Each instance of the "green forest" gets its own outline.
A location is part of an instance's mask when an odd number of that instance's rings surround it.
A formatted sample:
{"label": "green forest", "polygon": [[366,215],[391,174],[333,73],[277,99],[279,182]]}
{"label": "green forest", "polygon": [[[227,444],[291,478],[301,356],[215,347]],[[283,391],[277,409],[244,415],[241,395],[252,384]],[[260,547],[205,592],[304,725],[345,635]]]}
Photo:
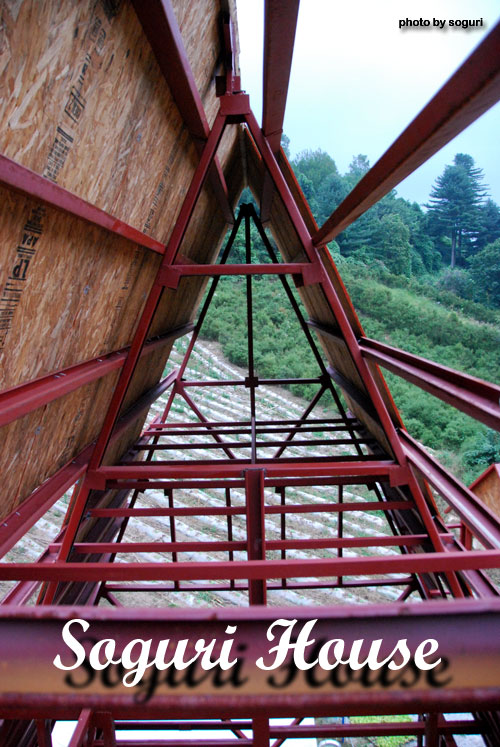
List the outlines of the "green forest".
{"label": "green forest", "polygon": [[[328,245],[350,294],[366,335],[486,380],[498,382],[500,367],[500,207],[489,197],[482,173],[470,155],[459,153],[429,187],[429,200],[423,207],[399,197],[394,189]],[[409,432],[438,453],[438,457],[467,483],[480,474],[491,462],[500,461],[500,435],[394,375],[383,372]],[[309,377],[317,374],[318,368],[278,278],[263,277],[253,280],[256,373],[263,377]],[[354,157],[346,174],[340,174],[331,156],[321,150],[300,152],[290,163],[320,226],[371,166],[364,155]],[[243,366],[247,365],[245,279],[225,277],[219,284],[201,334],[219,341],[228,360]],[[253,261],[270,261],[256,230],[252,225]],[[245,262],[243,227],[239,230],[229,261]],[[295,393],[310,396],[306,386],[295,387]],[[241,202],[253,201],[249,191],[245,190]],[[289,142],[284,138],[285,152]]]}

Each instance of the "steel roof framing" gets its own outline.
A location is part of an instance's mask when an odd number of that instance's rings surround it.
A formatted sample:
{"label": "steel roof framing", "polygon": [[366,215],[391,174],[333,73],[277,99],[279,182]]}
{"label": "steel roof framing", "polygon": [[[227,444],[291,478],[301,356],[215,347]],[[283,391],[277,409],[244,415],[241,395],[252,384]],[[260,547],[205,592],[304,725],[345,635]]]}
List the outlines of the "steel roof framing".
{"label": "steel roof framing", "polygon": [[[220,726],[247,744],[268,747],[270,737],[280,746],[287,737],[415,734],[436,747],[452,734],[481,732],[492,747],[500,732],[495,711],[500,701],[498,634],[500,629],[498,590],[483,575],[484,569],[500,568],[500,520],[407,435],[383,394],[377,363],[386,367],[488,424],[498,424],[498,388],[360,336],[319,249],[500,98],[499,24],[318,231],[302,217],[300,189],[287,180],[276,159],[283,120],[298,4],[270,0],[266,3],[264,121],[260,130],[235,74],[230,18],[223,16],[225,87],[213,125],[209,127],[170,0],[133,4],[200,157],[167,247],[166,247],[8,159],[0,160],[1,183],[163,254],[129,348],[51,374],[4,393],[7,423],[115,369],[121,371],[97,440],[48,480],[0,528],[0,547],[5,551],[81,476],[61,534],[37,563],[1,563],[0,579],[21,582],[7,597],[12,605],[0,607],[0,645],[2,661],[19,690],[0,693],[0,737],[5,744],[50,745],[51,718],[79,718],[70,745],[115,745],[116,732],[140,722],[148,728],[193,730],[198,720],[224,716]],[[347,685],[338,693],[304,676],[294,692],[277,692],[252,669],[252,692],[208,689],[208,696],[174,687],[138,705],[135,693],[102,690],[72,691],[46,674],[59,647],[61,622],[67,620],[67,605],[93,590],[86,607],[72,608],[72,613],[91,621],[94,633],[113,634],[122,642],[136,636],[138,624],[157,641],[167,625],[177,626],[172,636],[221,635],[227,623],[237,624],[240,643],[256,656],[269,652],[264,632],[279,610],[265,608],[269,595],[280,589],[338,588],[400,586],[400,602],[395,605],[293,609],[293,617],[303,623],[317,618],[322,637],[384,637],[404,631],[409,641],[438,636],[452,679],[436,683]],[[265,172],[261,220],[270,216],[270,184],[281,202],[304,251],[300,262],[278,262],[254,208],[245,206],[237,218],[220,264],[187,263],[180,250],[204,183],[210,179],[227,223],[234,220],[216,153],[226,127],[236,124],[248,128]],[[259,421],[255,404],[256,389],[262,384],[253,368],[252,275],[277,275],[319,365],[318,392],[298,421]],[[222,384],[214,381],[185,381],[188,361],[219,280],[222,275],[245,276],[247,305],[249,374],[245,380],[221,383],[249,388],[250,419],[218,423],[205,415],[185,389]],[[210,276],[213,281],[182,365],[146,393],[123,415],[122,408],[140,357],[194,327],[187,325],[149,341],[150,326],[164,293],[180,294],[187,276]],[[298,287],[320,291],[334,315],[338,331],[309,320],[319,334],[335,335],[353,364],[364,391],[323,362],[285,276],[291,275]],[[140,593],[153,589],[171,592],[240,591],[248,595],[249,608],[205,611],[120,609],[119,592]],[[300,721],[305,715],[402,712],[410,710],[426,719],[410,725],[385,724],[305,727]],[[171,394],[163,416],[150,423],[121,460],[108,463],[108,447],[168,388]],[[320,539],[296,539],[287,531],[287,515],[328,512],[337,517],[336,534]],[[228,539],[192,542],[176,538],[176,518],[220,516]],[[382,510],[395,536],[351,538],[344,531],[343,516],[364,511]],[[171,540],[153,543],[124,541],[128,519],[148,516],[168,518]],[[467,548],[437,513],[427,482],[456,510],[461,522],[486,549]],[[330,377],[334,377],[388,439],[384,452],[359,421],[343,408]],[[225,505],[189,507],[177,503],[176,490],[223,488]],[[292,502],[287,488],[316,485],[336,487],[338,500],[320,504]],[[325,443],[350,446],[354,453],[336,456],[281,456],[292,444],[318,447]],[[171,450],[164,437],[182,439],[175,445],[189,455],[208,444],[186,440],[194,436],[210,436],[212,458],[152,459]],[[33,650],[42,636],[44,643],[29,660],[41,680],[50,682],[45,693],[35,690],[35,677],[14,680],[20,657]],[[271,255],[271,264],[251,264],[250,218]],[[318,399],[329,389],[340,417],[326,420],[309,417]],[[247,257],[244,264],[227,264],[230,248],[243,219]],[[168,419],[174,396],[182,396],[198,421],[176,423]],[[375,501],[344,501],[343,485],[362,483],[375,491]],[[114,562],[117,553],[168,553],[169,562]],[[164,502],[154,509],[135,506],[140,492],[155,488],[164,491]],[[349,557],[347,549],[386,547],[388,556]],[[291,558],[287,551],[336,550],[334,557]],[[473,724],[451,720],[442,713],[464,710],[476,712]],[[266,516],[280,517],[279,539],[266,537]],[[232,534],[234,517],[246,518],[246,538]],[[286,728],[270,724],[269,717],[290,715],[296,719]],[[26,602],[42,582],[37,606],[28,609]],[[424,600],[420,606],[403,603],[415,590]],[[244,490],[244,504],[234,504],[231,490]],[[183,552],[203,554],[200,560],[179,560]],[[270,504],[265,491],[276,489],[280,502]],[[261,457],[260,448],[277,447],[272,457]],[[204,559],[212,550],[228,558]],[[105,598],[114,608],[94,606]],[[289,30],[280,39],[280,22]],[[262,437],[286,434],[271,442]],[[144,721],[160,717],[156,725]]]}

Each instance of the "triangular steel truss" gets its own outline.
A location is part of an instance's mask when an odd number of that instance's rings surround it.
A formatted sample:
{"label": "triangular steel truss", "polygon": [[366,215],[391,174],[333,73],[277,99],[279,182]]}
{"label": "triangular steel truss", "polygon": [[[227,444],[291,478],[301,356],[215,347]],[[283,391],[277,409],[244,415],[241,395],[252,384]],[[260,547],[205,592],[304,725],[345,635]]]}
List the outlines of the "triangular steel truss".
{"label": "triangular steel truss", "polygon": [[[229,64],[213,128],[193,117],[206,142],[155,279],[139,319],[130,348],[119,352],[123,364],[100,434],[81,459],[56,476],[60,487],[79,479],[63,532],[39,563],[2,564],[0,578],[20,581],[7,601],[26,600],[41,581],[37,607],[14,614],[9,607],[0,608],[0,619],[16,619],[16,633],[28,648],[41,640],[54,658],[60,649],[60,619],[66,605],[77,605],[78,614],[92,625],[92,640],[115,638],[122,648],[140,632],[158,643],[167,627],[171,641],[222,639],[228,627],[235,628],[242,664],[249,660],[249,675],[231,683],[219,672],[211,679],[192,666],[184,678],[170,672],[160,681],[142,682],[133,694],[121,682],[119,669],[95,679],[89,692],[68,674],[65,693],[50,690],[43,696],[24,695],[23,704],[3,701],[12,717],[0,727],[2,743],[50,744],[50,718],[79,717],[72,744],[115,744],[115,731],[140,721],[145,728],[186,729],[197,723],[210,730],[216,725],[247,742],[243,729],[252,728],[254,745],[282,744],[287,737],[404,734],[404,726],[377,724],[368,729],[352,724],[302,727],[304,717],[396,712],[420,714],[420,721],[406,728],[430,745],[450,744],[449,735],[469,730],[442,714],[464,710],[476,713],[474,725],[493,746],[500,733],[497,716],[499,651],[494,642],[499,630],[498,591],[483,569],[500,567],[500,522],[405,432],[376,364],[387,367],[498,428],[498,388],[364,338],[355,331],[339,289],[340,278],[323,245],[377,198],[379,186],[360,183],[350,203],[339,209],[320,231],[311,229],[300,194],[293,193],[277,161],[276,133],[262,133]],[[324,641],[378,640],[387,635],[389,649],[400,636],[414,648],[425,639],[440,640],[443,665],[431,675],[411,667],[396,678],[387,667],[374,678],[365,666],[358,677],[343,668],[319,680],[317,667],[288,668],[283,685],[264,677],[254,664],[267,651],[266,636],[277,612],[267,605],[273,592],[327,589],[334,603],[341,589],[399,587],[398,604],[294,609],[288,613],[300,629],[317,623],[314,653]],[[294,258],[278,258],[253,205],[242,205],[218,264],[192,262],[182,243],[207,178],[220,196],[225,191],[216,156],[225,128],[242,124],[264,174],[263,218],[272,220],[272,198],[278,200],[301,248]],[[259,386],[294,383],[291,379],[267,382],[256,375],[253,351],[252,276],[277,275],[318,365],[318,377],[306,380],[319,390],[299,419],[264,421],[258,417],[256,399]],[[187,381],[185,374],[220,276],[246,276],[249,374],[242,381]],[[149,331],[164,294],[183,294],[186,278],[213,278],[197,322],[169,331],[169,340],[193,331],[182,365],[126,410],[128,393],[141,356],[158,344]],[[242,593],[249,607],[221,610],[121,609],[120,593]],[[206,417],[189,392],[191,386],[239,386],[249,391],[249,416],[247,420],[217,421]],[[153,419],[121,460],[112,459],[110,445],[119,440],[124,424],[167,392],[169,396],[162,416]],[[296,539],[289,531],[288,516],[314,514],[335,516],[335,531],[323,538]],[[218,517],[225,532],[224,540],[178,540],[179,519]],[[344,519],[347,513],[381,510],[391,534],[349,537]],[[125,538],[130,518],[161,517],[169,533],[168,540],[129,543]],[[324,358],[311,331],[341,347],[353,371],[357,386]],[[312,288],[329,310],[329,319],[304,318],[288,278],[307,296]],[[461,523],[459,536],[440,516],[430,485],[456,510]],[[269,263],[252,264],[249,222],[253,221],[269,254]],[[177,494],[188,491],[220,491],[219,504],[185,505]],[[246,239],[246,263],[228,264],[231,248],[242,222]],[[336,414],[314,419],[312,412],[325,392],[332,394]],[[122,553],[165,553],[165,562],[119,561]],[[196,420],[172,420],[174,398],[181,396]],[[297,489],[322,487],[325,500],[297,500]],[[363,484],[371,494],[364,500],[350,501],[343,488]],[[143,507],[141,497],[150,490],[162,494],[155,507]],[[269,725],[272,716],[293,716],[287,728]],[[269,522],[277,516],[279,538],[268,536]],[[236,537],[235,520],[244,521],[245,539]],[[413,593],[424,601],[421,605],[402,605]],[[291,446],[307,448],[305,456],[290,455]],[[211,451],[211,458],[196,458],[197,448]],[[487,549],[472,549],[471,535]],[[290,557],[291,549],[310,554],[305,557]],[[349,407],[344,406],[335,386],[342,390]],[[37,721],[19,721],[29,711]],[[317,451],[326,445],[333,449],[327,456]],[[185,552],[197,555],[195,560],[180,559]],[[355,413],[357,407],[367,416],[363,423]],[[77,366],[75,377],[90,374]],[[96,606],[100,600],[118,609]],[[173,449],[184,454],[168,458]]]}

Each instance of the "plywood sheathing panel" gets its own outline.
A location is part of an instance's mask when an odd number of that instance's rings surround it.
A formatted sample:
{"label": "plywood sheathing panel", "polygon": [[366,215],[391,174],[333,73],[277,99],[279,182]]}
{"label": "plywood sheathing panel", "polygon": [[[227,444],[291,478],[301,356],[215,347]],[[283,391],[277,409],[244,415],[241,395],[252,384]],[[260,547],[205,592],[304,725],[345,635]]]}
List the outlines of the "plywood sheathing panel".
{"label": "plywood sheathing panel", "polygon": [[[275,189],[270,215],[269,227],[285,261],[300,261],[304,259],[301,246],[286,209],[279,195]],[[329,363],[363,394],[369,396],[345,343],[335,341],[323,335],[318,335],[319,342]],[[299,292],[309,317],[328,327],[341,337],[341,332],[331,308],[321,288],[317,285],[312,285],[305,288],[300,288]],[[320,250],[320,256],[356,335],[362,334],[361,326],[327,249]],[[264,166],[248,134],[245,139],[245,146],[247,157],[247,169],[249,185],[257,201],[260,200],[264,175]],[[350,408],[388,454],[393,454],[387,439],[381,426],[343,391]],[[378,369],[372,368],[373,374],[391,415],[397,424],[400,424],[399,416]],[[285,165],[282,170],[297,201],[305,200],[298,185],[291,173],[290,167]],[[302,204],[302,211],[307,224],[312,219],[306,206]]]}
{"label": "plywood sheathing panel", "polygon": [[[6,516],[20,504],[31,492],[96,438],[101,427],[118,375],[115,371],[51,403],[0,429],[0,440],[2,444],[2,499],[0,503],[0,519]],[[160,379],[164,368],[164,361],[171,347],[171,343],[167,343],[163,348],[156,350],[141,360],[138,369],[138,377],[129,390],[125,410]],[[111,459],[117,459],[126,451],[139,435],[149,407],[146,407],[114,443],[110,450]]]}
{"label": "plywood sheathing panel", "polygon": [[[0,151],[163,241],[168,240],[199,158],[131,7],[123,2],[114,15],[106,2],[39,3],[26,1],[2,7]],[[129,344],[161,258],[119,238],[4,189],[0,192],[1,241],[0,246],[1,290],[8,322],[3,341],[3,387],[12,386]],[[65,396],[3,429],[3,463],[8,477],[0,507],[4,516],[64,463],[98,435],[118,373],[114,374]],[[199,247],[219,242],[225,226],[209,186],[201,194],[203,209],[190,229],[199,236]],[[125,408],[161,378],[170,344],[140,363],[125,404]],[[209,83],[212,73],[205,66],[206,48],[193,42],[189,54],[196,63],[198,81],[205,76],[203,99],[211,96],[210,117],[214,117],[217,104]],[[157,323],[158,332],[164,332],[194,315],[193,304],[173,306]],[[216,40],[218,6],[212,2],[203,15],[203,45]],[[112,447],[117,459],[140,432],[146,410]],[[218,155],[223,166],[228,164],[238,128],[232,126],[224,136]],[[187,13],[182,32],[194,41],[196,14]],[[227,180],[232,200],[242,188],[239,168],[233,187]],[[196,278],[192,296],[198,299],[204,283]],[[7,279],[14,272],[17,283],[5,294]],[[19,255],[18,247],[30,250]]]}
{"label": "plywood sheathing panel", "polygon": [[94,439],[101,424],[106,405],[116,381],[117,372],[113,372],[108,375],[60,398],[12,423],[0,429],[0,437],[3,443],[2,456],[2,499],[0,503],[0,514],[5,516],[25,499],[36,488]]}
{"label": "plywood sheathing panel", "polygon": [[[85,2],[45,3],[26,1],[2,6],[3,42],[7,52],[0,67],[0,83],[3,94],[0,106],[0,151],[31,169],[50,178],[110,213],[163,241],[170,233],[172,226],[172,203],[197,160],[196,152],[131,4],[122,2],[116,15],[107,17],[104,4],[93,0]],[[211,3],[202,16],[208,43],[216,36],[217,8]],[[208,49],[198,45],[191,56],[202,68]],[[205,103],[214,115],[217,104],[206,83]],[[185,32],[196,38],[196,29],[185,23]],[[195,16],[190,14],[189,23],[195,22]]]}
{"label": "plywood sheathing panel", "polygon": [[490,466],[470,487],[471,489],[481,500],[495,515],[500,517],[500,464],[497,463]]}
{"label": "plywood sheathing panel", "polygon": [[[130,343],[136,318],[144,303],[160,260],[159,256],[143,251],[130,242],[51,208],[44,208],[40,224],[40,233],[30,233],[25,227],[38,207],[35,202],[0,187],[0,214],[2,239],[0,273],[1,288],[0,309],[12,312],[3,318],[3,328],[0,332],[0,346],[2,350],[3,386],[7,388],[122,347]],[[28,245],[27,236],[32,236],[36,243]]]}

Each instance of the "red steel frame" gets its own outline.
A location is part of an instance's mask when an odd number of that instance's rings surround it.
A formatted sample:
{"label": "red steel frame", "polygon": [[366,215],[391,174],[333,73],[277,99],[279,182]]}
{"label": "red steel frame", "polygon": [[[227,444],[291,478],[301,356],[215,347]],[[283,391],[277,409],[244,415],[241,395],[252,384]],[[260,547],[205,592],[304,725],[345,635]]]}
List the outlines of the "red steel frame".
{"label": "red steel frame", "polygon": [[[120,591],[240,590],[246,592],[252,609],[230,613],[245,625],[276,618],[272,610],[261,611],[272,590],[402,585],[401,601],[417,590],[424,599],[452,596],[485,598],[399,608],[410,625],[423,624],[420,615],[440,614],[454,657],[472,628],[460,628],[461,614],[474,616],[474,629],[486,655],[475,688],[442,690],[429,693],[367,691],[335,700],[325,694],[303,692],[271,709],[254,693],[225,706],[227,718],[216,724],[248,742],[241,729],[252,728],[254,745],[282,744],[288,736],[424,735],[426,745],[451,744],[451,734],[481,732],[490,746],[500,739],[499,722],[492,713],[500,701],[500,683],[485,685],[499,627],[497,589],[485,580],[483,568],[500,568],[500,521],[394,422],[366,359],[388,368],[491,426],[499,429],[498,387],[364,338],[358,340],[318,250],[500,97],[499,25],[494,30],[316,233],[309,230],[276,160],[290,68],[297,4],[269,0],[266,7],[265,116],[261,132],[232,68],[231,23],[223,16],[226,71],[218,115],[209,129],[169,0],[158,0],[148,5],[136,3],[136,10],[185,121],[201,155],[170,240],[166,247],[8,159],[0,159],[0,182],[162,254],[160,266],[130,347],[26,384],[3,394],[6,423],[117,368],[120,375],[98,440],[41,487],[4,524],[3,552],[69,487],[82,477],[61,536],[36,563],[2,563],[0,579],[20,581],[6,601],[23,605],[42,581],[41,607],[6,606],[0,609],[0,618],[39,633],[45,624],[65,619],[65,608],[49,604],[63,599],[68,584],[99,584],[91,599],[107,598],[116,607]],[[266,169],[261,218],[268,218],[273,191],[282,200],[308,261],[280,264],[252,207],[241,209],[220,265],[181,264],[180,247],[205,179],[210,179],[228,223],[234,220],[216,153],[226,125],[245,123]],[[259,422],[256,415],[255,394],[260,384],[286,383],[258,380],[253,365],[252,275],[273,274],[279,277],[319,365],[318,393],[299,421]],[[71,701],[49,694],[18,702],[0,694],[0,705],[7,718],[0,727],[2,743],[50,744],[50,718],[78,717],[78,725],[70,744],[115,744],[115,731],[132,726],[131,717],[151,729],[196,729],[197,719],[214,717],[220,709],[218,700],[175,702],[175,711],[160,699],[146,710],[102,694],[97,701],[72,696]],[[185,382],[182,376],[221,275],[246,275],[249,375],[243,382]],[[118,420],[139,357],[192,328],[174,330],[162,339],[147,341],[148,331],[164,288],[182,289],[182,277],[197,275],[214,278],[182,365]],[[318,285],[334,312],[340,335],[310,319],[318,334],[337,335],[351,358],[369,397],[372,414],[384,431],[393,453],[380,454],[359,423],[344,410],[330,377],[336,373],[323,362],[285,276],[290,275],[298,285]],[[209,422],[186,391],[189,386],[246,385],[250,398],[250,420],[239,422]],[[151,424],[121,464],[103,465],[107,447],[144,408],[170,386],[171,394],[163,417]],[[334,725],[305,727],[300,723],[304,714],[391,713],[395,708],[428,714],[415,724]],[[339,516],[337,536],[319,540],[296,540],[286,535],[286,514],[328,511]],[[175,518],[188,515],[226,517],[228,540],[190,543],[176,541]],[[345,535],[342,517],[348,511],[383,510],[396,536],[352,538]],[[162,515],[170,521],[170,542],[130,544],[122,540],[129,517]],[[325,439],[299,437],[316,429],[350,436],[328,442],[352,446],[355,455],[321,458],[281,456],[290,445],[323,446]],[[427,482],[447,500],[484,550],[467,550],[433,511]],[[226,458],[152,461],[153,454],[168,452],[168,445],[159,442],[165,435],[183,438],[208,434],[214,443],[181,442],[178,448],[223,450]],[[338,502],[304,505],[287,502],[287,487],[337,484]],[[226,505],[190,509],[175,504],[174,490],[224,488]],[[272,264],[251,265],[249,224],[252,218],[271,256]],[[171,563],[113,563],[116,553],[154,551],[171,554]],[[326,423],[309,417],[318,399],[329,389],[341,416]],[[169,506],[152,509],[135,508],[138,492],[159,487],[166,492]],[[173,424],[167,420],[175,394],[182,395],[199,421]],[[245,265],[227,265],[228,252],[244,218],[247,255]],[[345,502],[342,485],[362,483],[376,489],[377,501]],[[104,522],[116,539],[97,540],[78,538],[88,522]],[[387,557],[345,557],[344,549],[382,546],[396,550]],[[286,553],[296,547],[305,550],[335,549],[337,557],[292,560]],[[79,613],[93,620],[118,623],[121,611],[87,607]],[[179,561],[181,552],[227,552],[228,561]],[[363,614],[314,608],[303,612],[304,619],[348,617],[352,621]],[[473,724],[447,720],[441,712],[465,709],[480,712]],[[281,516],[280,540],[266,538],[266,515]],[[246,541],[233,539],[232,517],[246,516]],[[133,621],[162,623],[163,612],[126,613]],[[296,718],[290,727],[276,727],[268,722],[271,715],[285,715],[291,711]],[[231,490],[244,489],[246,500],[243,507],[231,503]],[[278,39],[280,12],[291,29],[281,44]],[[266,492],[271,487],[279,492],[280,504],[267,504]],[[278,447],[273,457],[259,457],[259,448]],[[106,505],[106,497],[118,489],[119,504]],[[148,714],[168,719],[154,724],[143,721]],[[257,439],[273,433],[288,434],[275,441]],[[272,90],[280,80],[282,93],[273,103]],[[188,615],[185,624],[190,631],[198,616]],[[438,618],[433,617],[426,630],[431,637]],[[126,460],[146,451],[145,462]],[[281,552],[278,561],[266,558],[269,551]],[[247,442],[224,440],[229,437],[249,436]],[[155,580],[167,582],[153,587],[139,582]],[[15,720],[37,718],[27,727]],[[284,53],[282,68],[272,60]],[[246,552],[246,561],[234,559],[238,552]],[[250,630],[248,641],[253,646],[257,635]],[[127,506],[124,500],[129,490],[135,491]],[[252,719],[233,721],[243,714]],[[244,448],[249,456],[234,454]],[[380,614],[372,607],[367,616]]]}

